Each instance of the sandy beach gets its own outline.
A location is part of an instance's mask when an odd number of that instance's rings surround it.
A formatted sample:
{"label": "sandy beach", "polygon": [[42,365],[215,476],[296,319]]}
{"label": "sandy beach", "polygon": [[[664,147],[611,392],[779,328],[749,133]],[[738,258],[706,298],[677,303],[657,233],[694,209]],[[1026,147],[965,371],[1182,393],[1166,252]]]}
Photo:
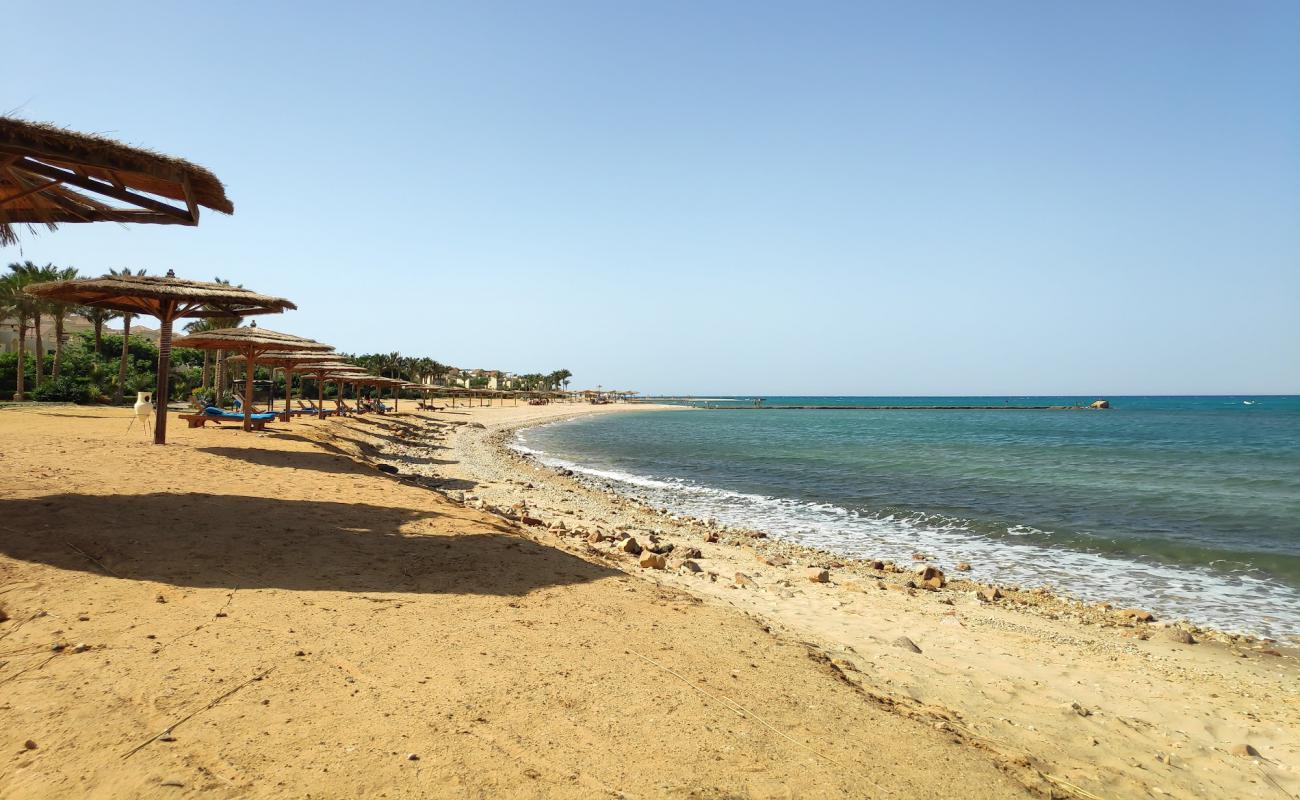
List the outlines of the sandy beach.
{"label": "sandy beach", "polygon": [[[882,569],[644,508],[505,450],[511,430],[573,414],[637,412],[635,406],[525,406],[299,421],[266,435],[174,424],[167,447],[153,447],[123,409],[54,406],[0,409],[0,684],[5,756],[0,762],[0,797],[175,797],[1288,797],[1300,791],[1300,674],[1294,654],[1265,643],[1175,628],[1025,590],[986,601],[947,564],[943,589],[914,588],[927,561]],[[630,554],[627,539],[663,552],[663,562]]]}

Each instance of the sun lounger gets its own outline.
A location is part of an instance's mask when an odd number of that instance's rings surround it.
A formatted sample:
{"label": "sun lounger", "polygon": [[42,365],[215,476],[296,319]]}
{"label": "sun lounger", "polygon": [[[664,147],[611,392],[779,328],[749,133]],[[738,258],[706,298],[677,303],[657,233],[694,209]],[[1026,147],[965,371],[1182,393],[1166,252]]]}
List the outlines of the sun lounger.
{"label": "sun lounger", "polygon": [[[181,419],[185,420],[190,428],[202,427],[209,422],[220,425],[237,423],[242,424],[244,417],[243,413],[230,412],[211,406],[206,408],[200,413],[179,415]],[[264,430],[267,422],[277,419],[277,415],[272,413],[254,413],[250,418],[253,428],[257,430]]]}

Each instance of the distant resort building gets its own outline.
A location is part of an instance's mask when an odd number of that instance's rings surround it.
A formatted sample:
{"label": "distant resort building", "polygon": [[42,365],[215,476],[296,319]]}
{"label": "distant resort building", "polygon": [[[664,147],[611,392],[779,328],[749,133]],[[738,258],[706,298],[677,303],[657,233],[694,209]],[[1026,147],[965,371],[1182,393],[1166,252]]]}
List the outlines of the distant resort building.
{"label": "distant resort building", "polygon": [[[14,318],[0,318],[0,353],[15,353],[18,349],[18,321]],[[64,318],[64,345],[81,332],[91,333],[94,329],[94,325],[80,316],[70,315]],[[42,345],[48,355],[55,353],[55,320],[48,315],[42,315],[41,328]],[[157,344],[160,338],[159,329],[140,326],[133,318],[131,328],[131,336],[140,336]],[[36,337],[34,328],[29,324],[26,336],[26,349],[29,354],[34,354]],[[122,332],[121,327],[113,328],[105,325],[103,331],[104,336],[113,335],[120,336]]]}

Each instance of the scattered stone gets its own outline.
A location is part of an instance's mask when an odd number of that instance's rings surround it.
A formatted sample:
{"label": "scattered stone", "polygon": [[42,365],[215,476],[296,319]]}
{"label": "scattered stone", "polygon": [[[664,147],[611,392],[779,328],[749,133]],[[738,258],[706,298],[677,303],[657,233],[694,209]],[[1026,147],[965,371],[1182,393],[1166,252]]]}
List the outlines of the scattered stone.
{"label": "scattered stone", "polygon": [[173,736],[170,732],[166,732],[158,737],[158,741],[167,742],[172,742],[176,741],[176,737]]}
{"label": "scattered stone", "polygon": [[971,565],[967,562],[961,562],[956,565],[955,569],[958,571],[965,572],[971,571]]}
{"label": "scattered stone", "polygon": [[645,548],[656,554],[667,554],[673,552],[675,548],[675,544],[668,542],[662,542],[654,541]]}
{"label": "scattered stone", "polygon": [[37,749],[38,745],[33,739],[27,739],[24,744],[25,749],[30,750]]}
{"label": "scattered stone", "polygon": [[[89,621],[90,617],[86,615],[78,615],[78,621],[84,622]],[[4,621],[2,617],[0,617],[0,621]]]}
{"label": "scattered stone", "polygon": [[637,542],[635,538],[629,537],[623,541],[619,548],[622,551],[634,555],[640,555],[642,551],[641,547]]}
{"label": "scattered stone", "polygon": [[387,464],[379,464],[376,469],[386,474],[395,475],[400,471],[395,466]]}
{"label": "scattered stone", "polygon": [[167,603],[167,599],[162,594],[156,595],[155,602],[163,604]]}
{"label": "scattered stone", "polygon": [[56,642],[51,645],[51,651],[57,653],[63,651],[66,647],[65,643]]}
{"label": "scattered stone", "polygon": [[173,777],[171,778],[167,778],[161,781],[160,785],[164,787],[182,788],[186,785],[182,779]]}
{"label": "scattered stone", "polygon": [[228,616],[227,612],[221,611],[223,612],[217,612],[214,617],[220,618],[224,618]]}
{"label": "scattered stone", "polygon": [[675,550],[673,551],[681,557],[687,559],[697,559],[703,557],[702,551],[696,547],[686,547],[679,551]]}
{"label": "scattered stone", "polygon": [[919,582],[919,588],[922,588],[933,591],[942,588],[946,585],[946,579],[944,573],[936,567],[930,566],[925,566],[917,571]]}
{"label": "scattered stone", "polygon": [[1065,708],[1066,712],[1077,714],[1078,716],[1087,717],[1091,715],[1091,710],[1083,706],[1077,702],[1070,702]]}
{"label": "scattered stone", "polygon": [[420,760],[420,756],[415,753],[409,753],[406,757],[408,761],[416,761]]}
{"label": "scattered stone", "polygon": [[909,638],[905,636],[900,636],[892,642],[893,646],[915,653],[922,653],[922,650]]}
{"label": "scattered stone", "polygon": [[80,643],[73,647],[73,653],[84,653],[90,649],[89,645],[82,643]]}
{"label": "scattered stone", "polygon": [[1247,743],[1239,743],[1232,746],[1229,751],[1234,756],[1246,758],[1255,758],[1260,757],[1259,752],[1251,745]]}
{"label": "scattered stone", "polygon": [[588,535],[587,540],[590,543],[595,544],[604,541],[608,538],[602,531],[595,531]]}
{"label": "scattered stone", "polygon": [[298,657],[305,657],[306,653],[302,650],[297,650],[294,655]]}
{"label": "scattered stone", "polygon": [[710,530],[706,533],[705,538],[706,543],[716,543],[719,539],[719,535],[717,531]]}
{"label": "scattered stone", "polygon": [[1126,609],[1119,612],[1121,616],[1132,619],[1138,622],[1151,622],[1155,620],[1154,615],[1150,612],[1138,609]]}
{"label": "scattered stone", "polygon": [[756,585],[752,578],[741,572],[736,572],[733,579],[735,585],[743,587],[755,586]]}
{"label": "scattered stone", "polygon": [[808,567],[805,572],[807,578],[810,582],[819,583],[825,583],[829,582],[829,571],[825,569],[814,567]]}
{"label": "scattered stone", "polygon": [[698,573],[702,571],[702,568],[694,561],[689,559],[682,562],[681,567],[680,568],[692,573]]}
{"label": "scattered stone", "polygon": [[664,556],[660,554],[652,552],[644,552],[640,558],[639,563],[642,568],[649,568],[661,570],[666,568],[666,560]]}
{"label": "scattered stone", "polygon": [[874,570],[881,571],[885,570],[885,563],[880,560],[873,560],[869,562],[869,567]]}
{"label": "scattered stone", "polygon": [[1166,634],[1166,638],[1176,643],[1191,645],[1196,643],[1196,639],[1187,631],[1183,629],[1174,627],[1167,630]]}
{"label": "scattered stone", "polygon": [[537,518],[525,515],[520,518],[523,525],[535,527],[540,526],[543,524],[541,520]]}
{"label": "scattered stone", "polygon": [[781,556],[771,556],[759,553],[756,553],[756,558],[759,562],[767,565],[776,567],[787,566],[791,563],[789,559]]}
{"label": "scattered stone", "polygon": [[981,589],[977,594],[978,598],[983,602],[992,603],[1004,597],[997,586]]}

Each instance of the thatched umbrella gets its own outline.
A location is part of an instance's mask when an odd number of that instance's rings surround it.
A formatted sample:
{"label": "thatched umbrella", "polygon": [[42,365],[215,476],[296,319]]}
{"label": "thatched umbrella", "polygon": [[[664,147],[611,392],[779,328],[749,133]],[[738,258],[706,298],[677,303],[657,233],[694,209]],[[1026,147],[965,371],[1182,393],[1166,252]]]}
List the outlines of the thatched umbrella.
{"label": "thatched umbrella", "polygon": [[175,345],[203,349],[237,351],[245,357],[246,375],[243,408],[244,417],[243,426],[245,430],[251,430],[254,370],[257,361],[263,353],[288,350],[324,353],[334,350],[333,346],[302,337],[259,328],[254,323],[247,327],[227,328],[197,333],[177,339]]}
{"label": "thatched umbrella", "polygon": [[159,411],[155,428],[155,444],[165,444],[172,329],[175,319],[187,317],[237,317],[282,312],[287,309],[296,309],[296,305],[287,299],[259,294],[241,287],[176,278],[170,269],[166,276],[135,276],[121,275],[37,284],[25,289],[30,294],[69,304],[90,306],[153,316],[160,320],[160,332],[156,399]]}
{"label": "thatched umbrella", "polygon": [[[54,126],[0,116],[0,246],[17,243],[16,225],[44,225],[53,230],[58,224],[105,221],[162,224],[198,225],[200,206],[230,215],[235,210],[220,181],[208,170],[193,163],[101,137],[74,132]],[[181,201],[175,205],[156,198]]]}
{"label": "thatched umbrella", "polygon": [[335,379],[338,374],[354,368],[355,366],[338,360],[337,362],[302,365],[293,369],[302,373],[306,376],[316,380],[318,388],[318,400],[319,418],[324,419],[327,415],[324,409],[324,382]]}
{"label": "thatched umbrella", "polygon": [[[281,420],[288,423],[290,416],[292,372],[318,367],[338,367],[341,363],[332,355],[328,353],[298,350],[300,351],[275,351],[263,353],[256,358],[257,363],[271,368],[273,381],[275,368],[283,368],[286,384],[285,401],[285,409],[281,416]],[[237,365],[247,360],[244,355],[236,355],[226,361]],[[274,411],[273,399],[268,411]]]}

